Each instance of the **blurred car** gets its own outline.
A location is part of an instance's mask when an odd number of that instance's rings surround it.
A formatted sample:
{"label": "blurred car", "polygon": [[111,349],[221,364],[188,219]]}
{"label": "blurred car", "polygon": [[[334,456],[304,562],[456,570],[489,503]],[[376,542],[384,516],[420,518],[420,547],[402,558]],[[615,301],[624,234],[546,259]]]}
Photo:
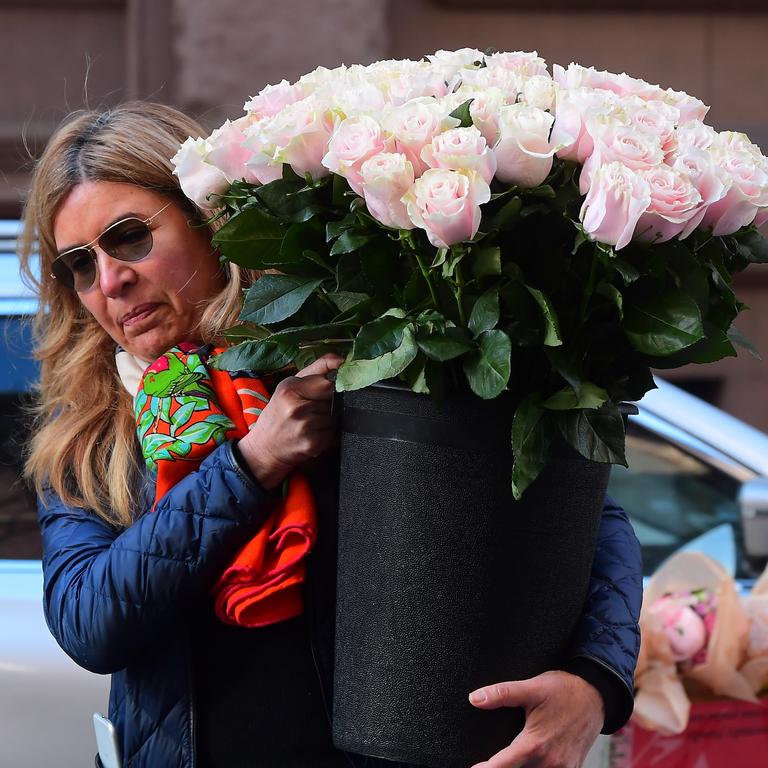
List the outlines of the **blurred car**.
{"label": "blurred car", "polygon": [[[0,222],[0,352],[5,362],[0,368],[0,680],[0,765],[27,768],[55,765],[64,768],[92,765],[96,749],[91,720],[93,711],[106,711],[109,679],[78,668],[57,645],[46,627],[42,607],[42,570],[34,499],[20,481],[22,447],[25,440],[24,402],[37,373],[31,358],[29,316],[36,308],[34,296],[20,283],[14,245],[19,222]],[[764,566],[768,550],[768,436],[662,380],[639,404],[639,413],[629,418],[626,452],[631,468],[614,467],[608,492],[628,510],[643,548],[646,575],[651,573],[669,554],[686,547],[702,550],[717,558],[738,577],[745,590]],[[598,752],[607,742],[597,744],[591,764],[600,765]]]}

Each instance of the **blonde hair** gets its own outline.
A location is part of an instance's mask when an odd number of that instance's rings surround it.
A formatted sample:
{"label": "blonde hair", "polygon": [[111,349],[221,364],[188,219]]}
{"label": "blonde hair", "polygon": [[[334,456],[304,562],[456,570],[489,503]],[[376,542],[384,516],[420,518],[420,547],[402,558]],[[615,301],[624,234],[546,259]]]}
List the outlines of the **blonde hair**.
{"label": "blonde hair", "polygon": [[[175,201],[196,222],[203,221],[199,212],[181,191],[170,160],[186,137],[204,134],[197,122],[171,107],[147,102],[129,102],[103,112],[80,112],[72,114],[54,134],[35,167],[31,190],[23,215],[24,224],[19,251],[24,277],[37,288],[40,301],[34,323],[35,355],[42,365],[25,472],[42,498],[48,488],[69,505],[89,508],[114,525],[130,525],[144,485],[142,461],[136,437],[132,400],[121,381],[115,365],[115,342],[84,308],[76,294],[50,277],[50,266],[57,253],[53,230],[57,210],[74,187],[85,181],[106,181],[132,184],[159,193]],[[212,298],[200,322],[200,336],[207,341],[217,341],[220,330],[235,321],[243,290],[253,279],[253,274],[228,264],[229,278],[224,289]],[[39,279],[32,263],[33,253],[39,253]]]}

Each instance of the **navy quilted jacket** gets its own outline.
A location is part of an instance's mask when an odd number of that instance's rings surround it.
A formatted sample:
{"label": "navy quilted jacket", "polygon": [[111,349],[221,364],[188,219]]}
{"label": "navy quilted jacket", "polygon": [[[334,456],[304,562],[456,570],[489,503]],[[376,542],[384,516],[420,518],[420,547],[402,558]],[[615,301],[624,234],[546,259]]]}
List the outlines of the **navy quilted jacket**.
{"label": "navy quilted jacket", "polygon": [[[66,506],[57,496],[48,497],[40,507],[44,551],[45,611],[49,627],[62,648],[80,665],[95,672],[112,674],[109,714],[119,733],[125,768],[195,767],[193,689],[190,678],[190,617],[238,548],[249,538],[270,512],[272,497],[258,486],[239,464],[231,444],[223,444],[205,460],[199,471],[188,476],[160,501],[155,512],[142,516],[126,530],[114,528],[90,512]],[[606,722],[606,731],[622,725],[632,711],[632,678],[639,645],[638,619],[642,589],[639,546],[623,511],[608,502],[604,510],[588,599],[570,651],[571,659],[589,658],[618,682],[619,697]],[[331,657],[327,632],[318,632],[319,659]]]}

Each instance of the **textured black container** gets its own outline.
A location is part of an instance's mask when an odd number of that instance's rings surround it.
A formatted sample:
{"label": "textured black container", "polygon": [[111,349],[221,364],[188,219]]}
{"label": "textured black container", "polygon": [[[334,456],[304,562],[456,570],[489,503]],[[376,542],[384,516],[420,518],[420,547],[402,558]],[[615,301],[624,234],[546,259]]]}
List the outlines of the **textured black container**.
{"label": "textured black container", "polygon": [[530,677],[558,665],[584,604],[610,466],[586,461],[565,446],[517,504],[510,492],[512,403],[465,396],[438,407],[430,398],[397,388],[377,386],[343,395],[333,725],[334,744],[347,750],[437,768],[464,768],[501,750],[523,726],[523,712],[517,708],[482,712],[468,704],[467,693],[483,684]]}

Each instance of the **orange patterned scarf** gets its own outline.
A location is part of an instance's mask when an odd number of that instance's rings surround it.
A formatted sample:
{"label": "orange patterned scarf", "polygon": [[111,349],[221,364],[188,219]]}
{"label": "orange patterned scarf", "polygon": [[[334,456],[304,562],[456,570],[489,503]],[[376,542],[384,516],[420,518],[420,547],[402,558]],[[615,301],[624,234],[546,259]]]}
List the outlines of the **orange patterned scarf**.
{"label": "orange patterned scarf", "polygon": [[[182,344],[166,353],[146,369],[135,400],[137,430],[146,464],[156,477],[155,503],[186,475],[195,470],[212,450],[227,440],[242,438],[255,423],[269,399],[269,393],[261,380],[245,372],[233,374],[206,366],[208,356],[221,350]],[[296,471],[289,478],[283,500],[253,538],[242,548],[214,586],[215,610],[221,621],[247,627],[264,626],[297,616],[302,612],[301,587],[305,573],[304,559],[316,540],[317,522],[313,497],[307,479]]]}

